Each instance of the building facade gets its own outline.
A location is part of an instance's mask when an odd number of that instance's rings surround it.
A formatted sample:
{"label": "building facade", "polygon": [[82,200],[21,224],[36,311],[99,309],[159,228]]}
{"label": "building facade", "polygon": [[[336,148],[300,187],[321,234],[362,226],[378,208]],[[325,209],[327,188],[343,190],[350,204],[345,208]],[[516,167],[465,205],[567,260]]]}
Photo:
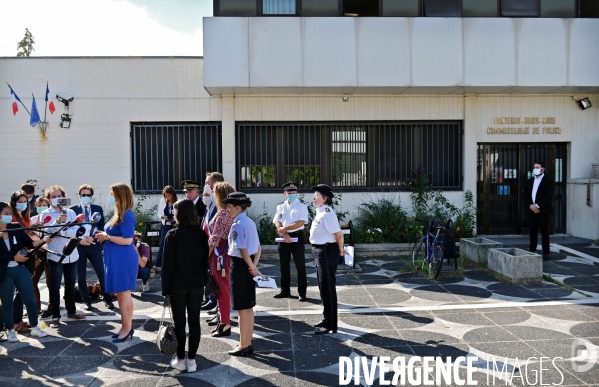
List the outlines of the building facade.
{"label": "building facade", "polygon": [[[167,183],[180,190],[180,181],[190,178],[202,179],[207,170],[221,170],[229,182],[252,195],[254,211],[272,213],[282,198],[280,185],[289,180],[297,181],[308,196],[313,184],[327,183],[343,194],[342,209],[355,212],[359,203],[398,193],[403,206],[410,208],[409,185],[416,169],[429,172],[434,187],[441,190],[451,202],[461,207],[466,190],[474,193],[479,211],[478,232],[484,234],[517,234],[526,232],[527,221],[519,195],[535,161],[547,162],[547,173],[556,178],[554,232],[599,239],[599,202],[589,205],[580,199],[587,188],[576,179],[591,180],[592,163],[599,163],[599,114],[596,106],[582,111],[576,100],[584,98],[599,104],[599,19],[576,17],[582,11],[577,1],[573,17],[507,17],[500,1],[496,17],[431,17],[427,1],[417,1],[418,17],[384,17],[385,2],[378,2],[378,17],[304,16],[310,2],[263,2],[246,16],[217,16],[204,19],[204,58],[0,58],[0,76],[8,81],[26,105],[31,105],[30,92],[35,93],[41,111],[46,79],[53,94],[63,91],[73,96],[71,128],[58,127],[63,106],[59,102],[45,132],[28,125],[29,115],[22,109],[13,117],[8,93],[3,97],[5,109],[0,111],[2,184],[0,195],[5,199],[27,179],[36,179],[40,187],[61,183],[74,199],[78,185],[88,182],[97,188],[96,202],[106,206],[107,187],[116,181],[131,183],[136,192],[159,193]],[[222,0],[215,6],[215,14],[235,14],[235,3]],[[276,6],[295,11],[289,16],[259,16]],[[350,14],[351,4],[334,0],[339,15]],[[158,203],[157,194],[147,204]],[[370,10],[364,1],[359,10]]]}

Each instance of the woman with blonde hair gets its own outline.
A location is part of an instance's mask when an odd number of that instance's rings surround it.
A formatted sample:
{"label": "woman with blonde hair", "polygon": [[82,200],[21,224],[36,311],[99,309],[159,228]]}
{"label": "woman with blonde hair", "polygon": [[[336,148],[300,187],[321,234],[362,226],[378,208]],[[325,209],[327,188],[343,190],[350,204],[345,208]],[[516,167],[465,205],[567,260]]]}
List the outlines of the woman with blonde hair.
{"label": "woman with blonde hair", "polygon": [[138,261],[137,252],[133,243],[135,227],[135,218],[132,209],[134,205],[133,193],[130,187],[122,183],[118,183],[110,186],[110,194],[108,198],[108,203],[114,206],[114,214],[105,227],[105,232],[99,231],[94,235],[99,242],[105,242],[104,255],[105,289],[107,293],[116,293],[122,322],[122,326],[118,333],[112,336],[114,343],[122,342],[133,336],[134,331],[132,327],[133,305],[131,292],[135,290],[138,270]]}
{"label": "woman with blonde hair", "polygon": [[231,299],[230,292],[230,259],[228,255],[228,245],[227,241],[230,229],[233,223],[233,218],[227,216],[226,205],[222,200],[226,199],[230,193],[235,192],[235,188],[227,182],[219,182],[215,184],[213,191],[215,200],[218,211],[209,224],[209,263],[214,282],[218,288],[217,295],[217,303],[220,312],[207,322],[210,326],[216,325],[215,329],[211,331],[213,337],[231,336],[230,320]]}

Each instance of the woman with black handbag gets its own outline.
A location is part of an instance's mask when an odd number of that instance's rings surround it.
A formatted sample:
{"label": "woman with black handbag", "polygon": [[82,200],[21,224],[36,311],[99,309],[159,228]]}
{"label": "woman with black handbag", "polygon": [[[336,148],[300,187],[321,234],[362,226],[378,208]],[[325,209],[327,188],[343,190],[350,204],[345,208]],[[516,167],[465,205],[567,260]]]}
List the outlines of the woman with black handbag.
{"label": "woman with black handbag", "polygon": [[[174,368],[182,371],[195,372],[197,368],[195,357],[200,341],[201,332],[200,325],[200,308],[202,303],[204,287],[203,274],[208,269],[208,239],[204,231],[199,226],[199,220],[193,203],[189,198],[175,202],[174,207],[174,216],[178,226],[168,232],[165,238],[162,268],[162,294],[170,299],[177,340],[177,351],[170,364]],[[186,320],[186,310],[189,329],[189,342],[187,360],[185,362]]]}

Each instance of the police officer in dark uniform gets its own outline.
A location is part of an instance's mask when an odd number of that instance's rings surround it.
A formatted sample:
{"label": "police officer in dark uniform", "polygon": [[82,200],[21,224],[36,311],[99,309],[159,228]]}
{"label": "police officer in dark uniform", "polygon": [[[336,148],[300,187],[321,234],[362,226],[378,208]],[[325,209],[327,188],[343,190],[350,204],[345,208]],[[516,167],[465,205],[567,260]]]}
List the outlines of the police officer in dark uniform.
{"label": "police officer in dark uniform", "polygon": [[200,189],[203,188],[197,181],[191,180],[186,180],[181,183],[182,185],[187,199],[193,201],[198,216],[201,220],[205,214],[206,206],[203,202],[201,193]]}
{"label": "police officer in dark uniform", "polygon": [[336,280],[335,276],[339,259],[345,252],[343,247],[344,239],[336,214],[331,207],[334,194],[330,186],[323,184],[311,188],[315,191],[313,198],[313,205],[317,207],[315,217],[311,224],[310,241],[317,271],[318,286],[323,304],[323,320],[314,325],[319,329],[313,333],[317,334],[326,334],[330,332],[336,333],[338,325],[337,308]]}
{"label": "police officer in dark uniform", "polygon": [[[305,263],[305,249],[303,233],[304,225],[309,222],[307,206],[297,199],[297,183],[290,182],[283,185],[286,200],[278,205],[276,211],[273,222],[277,228],[277,233],[286,240],[278,243],[278,249],[280,261],[281,279],[281,291],[273,297],[276,298],[284,298],[290,296],[290,262],[292,254],[297,271],[298,277],[298,287],[299,301],[302,302],[306,301],[307,281]],[[292,242],[291,238],[297,238],[297,242]]]}

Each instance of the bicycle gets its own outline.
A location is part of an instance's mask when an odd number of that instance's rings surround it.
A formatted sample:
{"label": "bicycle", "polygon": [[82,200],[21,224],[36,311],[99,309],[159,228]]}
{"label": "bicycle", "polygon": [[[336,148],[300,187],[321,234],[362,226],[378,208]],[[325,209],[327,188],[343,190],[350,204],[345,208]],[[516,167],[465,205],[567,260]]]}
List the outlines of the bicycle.
{"label": "bicycle", "polygon": [[[439,222],[435,220],[427,221],[416,219],[417,222],[428,224],[428,228],[424,236],[419,239],[414,245],[412,252],[412,261],[414,268],[418,269],[421,265],[422,270],[426,267],[429,278],[435,279],[439,276],[443,263],[443,244],[438,238],[440,230],[446,228],[439,225]],[[437,232],[433,234],[435,228]]]}

